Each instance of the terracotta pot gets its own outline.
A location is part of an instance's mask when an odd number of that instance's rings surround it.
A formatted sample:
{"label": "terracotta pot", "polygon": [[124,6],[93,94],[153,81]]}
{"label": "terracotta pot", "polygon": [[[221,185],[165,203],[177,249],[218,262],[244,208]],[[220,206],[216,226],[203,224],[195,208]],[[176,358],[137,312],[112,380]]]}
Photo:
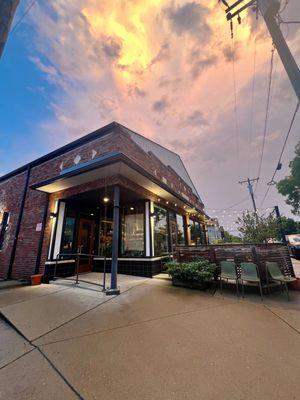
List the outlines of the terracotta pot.
{"label": "terracotta pot", "polygon": [[36,285],[40,285],[41,283],[41,279],[42,281],[43,274],[34,274],[36,275],[31,275],[31,284],[32,286]]}

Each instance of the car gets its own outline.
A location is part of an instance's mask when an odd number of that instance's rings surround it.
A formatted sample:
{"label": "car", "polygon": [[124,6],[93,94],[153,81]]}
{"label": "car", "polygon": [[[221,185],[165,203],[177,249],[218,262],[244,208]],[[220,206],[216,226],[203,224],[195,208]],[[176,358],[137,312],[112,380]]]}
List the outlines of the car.
{"label": "car", "polygon": [[287,245],[288,245],[291,256],[292,256],[298,259],[299,258],[300,260],[300,234],[294,234],[290,235],[286,235]]}

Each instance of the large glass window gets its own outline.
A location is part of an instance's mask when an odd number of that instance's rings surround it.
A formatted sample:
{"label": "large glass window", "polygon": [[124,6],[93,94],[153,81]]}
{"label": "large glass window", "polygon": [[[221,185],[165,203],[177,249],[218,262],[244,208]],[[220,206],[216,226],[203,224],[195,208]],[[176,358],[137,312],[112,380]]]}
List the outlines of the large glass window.
{"label": "large glass window", "polygon": [[185,245],[185,235],[184,222],[184,218],[182,215],[176,214],[177,230],[177,244],[180,245]]}
{"label": "large glass window", "polygon": [[5,237],[6,232],[8,227],[9,219],[9,212],[5,211],[2,216],[2,219],[0,227],[0,250],[4,249],[3,248]]}
{"label": "large glass window", "polygon": [[198,221],[190,220],[190,224],[191,240],[191,245],[196,245],[201,244],[201,227],[199,222]]}
{"label": "large glass window", "polygon": [[121,255],[124,256],[138,257],[144,255],[144,206],[130,206],[123,208],[122,217],[122,238]]}
{"label": "large glass window", "polygon": [[167,254],[169,251],[169,236],[168,231],[167,214],[167,210],[161,207],[155,205],[154,208],[154,252],[156,256]]}
{"label": "large glass window", "polygon": [[61,252],[66,254],[71,253],[73,252],[74,244],[75,224],[76,220],[74,216],[66,216],[64,228],[62,238],[62,243]]}

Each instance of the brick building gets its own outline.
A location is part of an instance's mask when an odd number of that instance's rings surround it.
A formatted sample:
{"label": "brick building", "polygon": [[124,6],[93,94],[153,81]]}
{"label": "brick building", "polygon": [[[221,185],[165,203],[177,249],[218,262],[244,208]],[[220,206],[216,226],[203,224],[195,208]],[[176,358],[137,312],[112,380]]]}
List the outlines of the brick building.
{"label": "brick building", "polygon": [[104,259],[108,268],[117,266],[120,273],[150,276],[160,271],[162,260],[171,257],[175,246],[189,244],[206,243],[203,204],[179,156],[163,147],[117,123],[114,122],[52,152],[0,178],[0,279],[26,279],[36,272],[49,277],[53,276],[55,263],[57,258],[57,275],[69,275],[74,273],[74,254],[80,252],[80,271],[102,270]]}

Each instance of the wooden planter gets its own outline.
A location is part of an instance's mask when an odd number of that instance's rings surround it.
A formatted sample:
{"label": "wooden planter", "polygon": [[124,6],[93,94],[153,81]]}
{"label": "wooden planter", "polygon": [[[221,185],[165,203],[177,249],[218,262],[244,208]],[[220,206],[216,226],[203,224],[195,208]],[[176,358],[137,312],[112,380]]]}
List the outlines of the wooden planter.
{"label": "wooden planter", "polygon": [[297,280],[293,282],[289,283],[289,289],[292,290],[300,291],[300,278],[297,278]]}
{"label": "wooden planter", "polygon": [[199,290],[205,290],[209,289],[210,285],[210,282],[206,281],[183,281],[176,279],[172,278],[172,285],[175,286],[182,287]]}

